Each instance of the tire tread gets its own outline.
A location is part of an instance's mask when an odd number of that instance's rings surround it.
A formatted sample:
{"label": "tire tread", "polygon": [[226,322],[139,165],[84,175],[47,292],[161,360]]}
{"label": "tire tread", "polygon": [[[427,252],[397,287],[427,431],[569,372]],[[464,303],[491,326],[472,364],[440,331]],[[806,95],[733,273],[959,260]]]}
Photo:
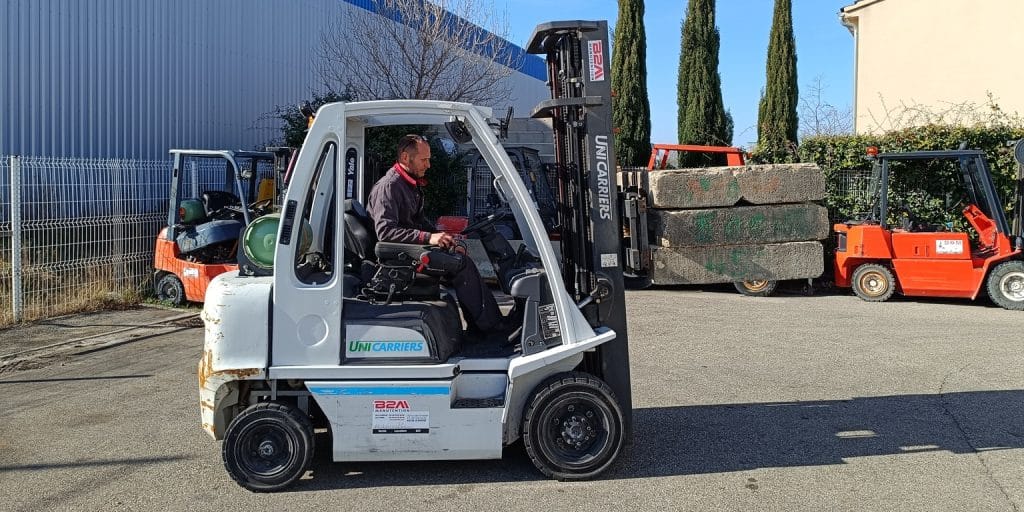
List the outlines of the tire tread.
{"label": "tire tread", "polygon": [[[547,477],[563,481],[586,480],[594,477],[601,473],[613,464],[623,447],[622,417],[618,401],[610,387],[600,379],[582,372],[569,372],[553,376],[538,386],[529,400],[529,404],[524,414],[524,420],[522,426],[522,437],[526,451],[531,461],[538,470]],[[606,395],[613,412],[618,414],[619,428],[617,446],[607,462],[595,470],[585,474],[576,474],[554,471],[540,456],[538,450],[534,448],[532,439],[529,433],[535,412],[539,404],[543,403],[545,398],[562,388],[574,385],[592,386]]]}
{"label": "tire tread", "polygon": [[1009,260],[997,264],[990,272],[986,282],[986,287],[989,298],[997,305],[1005,309],[1012,310],[1024,310],[1024,302],[1016,302],[1005,298],[999,286],[999,282],[1005,274],[1012,272],[1024,272],[1024,262],[1017,260]]}
{"label": "tire tread", "polygon": [[[272,492],[283,489],[293,484],[305,471],[309,466],[315,451],[314,434],[312,423],[308,416],[302,413],[297,409],[288,405],[276,402],[261,402],[248,407],[236,416],[228,427],[228,431],[222,444],[222,458],[228,473],[238,485],[255,492]],[[228,460],[231,447],[227,441],[231,436],[231,426],[253,415],[264,413],[266,411],[272,411],[282,414],[298,423],[308,446],[302,464],[302,470],[285,481],[274,485],[260,485],[254,486],[252,482],[244,479],[229,467]]]}

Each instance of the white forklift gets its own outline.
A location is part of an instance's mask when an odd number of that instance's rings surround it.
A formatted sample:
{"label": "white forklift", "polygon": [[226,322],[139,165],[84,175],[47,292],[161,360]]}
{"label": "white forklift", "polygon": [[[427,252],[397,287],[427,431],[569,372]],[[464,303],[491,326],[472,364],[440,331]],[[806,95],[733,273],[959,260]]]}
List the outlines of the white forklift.
{"label": "white forklift", "polygon": [[[537,107],[533,115],[553,118],[559,174],[561,260],[556,256],[537,208],[489,124],[490,110],[466,104],[440,101],[398,100],[327,104],[318,111],[296,163],[280,214],[247,227],[239,260],[240,271],[220,275],[208,288],[204,309],[205,347],[198,371],[203,429],[222,443],[223,460],[230,476],[243,487],[255,491],[276,491],[291,485],[306,472],[314,451],[314,430],[328,431],[334,461],[500,459],[504,447],[521,439],[531,460],[543,474],[565,481],[595,477],[612,465],[631,436],[632,423],[627,334],[620,251],[622,228],[617,210],[607,58],[607,36],[607,23],[575,21],[540,24],[531,38],[528,51],[547,55],[553,97]],[[525,243],[517,253],[493,226],[500,218],[491,216],[465,228],[480,237],[499,276],[499,286],[514,304],[509,314],[519,325],[513,332],[477,339],[465,333],[454,299],[435,279],[451,257],[437,247],[378,242],[360,201],[373,185],[361,179],[365,130],[376,125],[443,124],[459,143],[473,143],[493,172],[495,190],[507,201]]]}

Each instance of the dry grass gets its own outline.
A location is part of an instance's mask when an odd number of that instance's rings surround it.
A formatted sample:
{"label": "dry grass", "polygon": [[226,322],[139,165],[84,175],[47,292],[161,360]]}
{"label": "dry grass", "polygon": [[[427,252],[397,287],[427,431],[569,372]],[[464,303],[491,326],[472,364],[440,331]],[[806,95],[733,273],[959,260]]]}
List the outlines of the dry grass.
{"label": "dry grass", "polygon": [[[111,224],[93,219],[80,226],[52,226],[40,225],[25,231],[22,248],[22,322],[30,322],[61,315],[84,312],[127,308],[138,304],[151,293],[150,281],[154,238],[160,227],[160,220],[142,219],[125,224]],[[0,239],[0,329],[13,325],[11,241],[9,235]]]}
{"label": "dry grass", "polygon": [[[109,265],[58,271],[29,267],[24,268],[23,280],[24,296],[22,307],[22,322],[32,322],[56,316],[93,311],[126,309],[141,303],[148,288],[148,276],[116,277],[115,265]],[[11,327],[14,323],[10,284],[10,272],[0,283],[0,328]]]}

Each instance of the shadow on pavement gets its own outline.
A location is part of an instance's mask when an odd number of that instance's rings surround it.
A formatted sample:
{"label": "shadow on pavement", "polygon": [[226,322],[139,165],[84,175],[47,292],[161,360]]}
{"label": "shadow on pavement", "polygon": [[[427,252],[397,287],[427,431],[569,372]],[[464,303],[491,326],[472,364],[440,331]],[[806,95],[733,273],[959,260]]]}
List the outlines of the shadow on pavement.
{"label": "shadow on pavement", "polygon": [[[848,400],[736,404],[635,409],[634,442],[602,479],[626,479],[740,471],[767,468],[845,464],[848,458],[943,451],[958,454],[1024,448],[1024,390],[1010,390],[852,398]],[[290,490],[301,491],[320,489],[505,482],[516,482],[545,479],[528,459],[520,443],[506,449],[504,459],[496,461],[393,462],[331,463],[328,434],[317,437],[318,452],[312,467],[312,478],[301,481]]]}
{"label": "shadow on pavement", "polygon": [[98,460],[66,462],[42,463],[18,465],[10,465],[0,466],[0,473],[11,471],[39,471],[55,469],[99,467],[112,466],[140,466],[144,465],[168,463],[190,459],[192,457],[176,456],[165,456],[163,457],[151,457],[120,459]]}
{"label": "shadow on pavement", "polygon": [[56,378],[33,379],[17,380],[0,380],[0,385],[7,384],[43,383],[52,382],[82,381],[103,380],[137,379],[154,377],[152,374],[142,374],[140,375],[126,375],[104,376],[78,377]]}

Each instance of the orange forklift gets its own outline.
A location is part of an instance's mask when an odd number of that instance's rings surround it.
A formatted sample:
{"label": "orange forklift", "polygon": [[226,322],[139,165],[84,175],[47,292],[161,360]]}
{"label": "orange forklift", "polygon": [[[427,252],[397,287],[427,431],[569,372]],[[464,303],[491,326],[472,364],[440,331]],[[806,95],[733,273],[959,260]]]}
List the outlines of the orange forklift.
{"label": "orange forklift", "polygon": [[281,156],[273,152],[196,150],[171,149],[174,159],[170,191],[167,226],[162,229],[156,239],[153,282],[157,299],[179,306],[186,301],[203,302],[208,283],[219,274],[237,269],[236,256],[239,237],[243,228],[256,218],[272,211],[279,179]]}
{"label": "orange forklift", "polygon": [[[1021,214],[1021,187],[1024,170],[1024,141],[1017,143],[1015,156],[1021,164],[1017,181],[1017,197],[1012,230],[1004,211],[1004,203],[997,193],[984,152],[975,150],[935,151],[878,154],[877,148],[869,148],[869,157],[874,160],[869,198],[871,206],[866,217],[833,225],[837,240],[835,264],[835,286],[852,288],[856,295],[865,301],[883,302],[898,292],[905,296],[965,298],[976,299],[984,290],[995,304],[1010,310],[1024,310],[1024,259],[1022,255]],[[927,161],[951,162],[963,186],[959,207],[970,230],[955,230],[956,222],[934,225],[916,222],[913,213],[904,207],[891,209],[889,204],[890,182],[893,165],[921,164]]]}

